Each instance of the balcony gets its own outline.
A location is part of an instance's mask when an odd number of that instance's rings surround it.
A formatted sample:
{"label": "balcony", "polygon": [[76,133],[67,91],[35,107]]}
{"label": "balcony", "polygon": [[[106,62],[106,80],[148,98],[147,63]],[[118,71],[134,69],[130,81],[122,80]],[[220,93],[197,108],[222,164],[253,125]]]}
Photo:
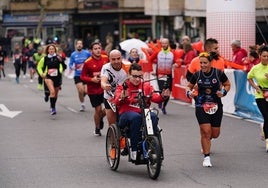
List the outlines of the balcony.
{"label": "balcony", "polygon": [[[76,9],[77,2],[76,4],[76,1],[78,0],[67,0],[69,1],[63,0],[41,0],[42,6],[43,4],[45,8],[48,12],[52,11],[65,11],[69,10],[72,11]],[[10,10],[13,12],[23,12],[27,11],[34,12],[39,12],[40,10],[40,6],[39,6],[37,1],[35,0],[12,0],[10,3]]]}
{"label": "balcony", "polygon": [[184,0],[175,0],[177,1],[171,0],[146,0],[145,3],[145,14],[148,15],[168,16],[182,15],[184,8]]}

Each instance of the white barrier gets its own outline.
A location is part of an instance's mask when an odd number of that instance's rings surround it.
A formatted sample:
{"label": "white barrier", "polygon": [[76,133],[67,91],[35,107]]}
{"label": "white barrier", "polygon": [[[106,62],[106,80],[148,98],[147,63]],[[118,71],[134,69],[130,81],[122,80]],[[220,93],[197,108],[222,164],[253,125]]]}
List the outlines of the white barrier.
{"label": "white barrier", "polygon": [[234,102],[236,91],[235,78],[234,73],[234,69],[225,69],[225,71],[224,71],[228,78],[231,84],[231,88],[230,90],[226,96],[222,98],[223,107],[223,111],[227,113],[233,114],[235,111],[235,107]]}

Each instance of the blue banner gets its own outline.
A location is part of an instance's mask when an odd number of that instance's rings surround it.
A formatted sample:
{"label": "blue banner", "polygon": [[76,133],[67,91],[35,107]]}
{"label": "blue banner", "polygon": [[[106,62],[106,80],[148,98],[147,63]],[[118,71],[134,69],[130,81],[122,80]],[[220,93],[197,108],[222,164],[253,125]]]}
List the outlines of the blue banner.
{"label": "blue banner", "polygon": [[250,86],[247,80],[247,73],[242,71],[237,70],[235,71],[234,72],[236,89],[237,93],[236,91],[234,102],[235,108],[235,114],[240,117],[245,118],[251,119],[262,122],[263,118],[259,110],[255,101],[254,93],[254,89]]}

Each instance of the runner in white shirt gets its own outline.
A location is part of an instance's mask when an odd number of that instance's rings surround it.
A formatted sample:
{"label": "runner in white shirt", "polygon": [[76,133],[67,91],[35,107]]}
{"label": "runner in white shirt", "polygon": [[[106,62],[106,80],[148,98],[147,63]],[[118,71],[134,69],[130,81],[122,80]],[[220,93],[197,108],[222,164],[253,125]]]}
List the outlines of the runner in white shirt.
{"label": "runner in white shirt", "polygon": [[120,51],[118,50],[112,50],[109,55],[109,58],[110,62],[106,64],[102,67],[101,74],[101,86],[104,90],[104,103],[106,111],[106,115],[108,122],[109,125],[116,123],[116,110],[114,106],[110,101],[109,103],[109,99],[113,98],[114,92],[118,84],[123,84],[123,83],[127,78],[127,74],[123,68],[122,67],[122,55]]}

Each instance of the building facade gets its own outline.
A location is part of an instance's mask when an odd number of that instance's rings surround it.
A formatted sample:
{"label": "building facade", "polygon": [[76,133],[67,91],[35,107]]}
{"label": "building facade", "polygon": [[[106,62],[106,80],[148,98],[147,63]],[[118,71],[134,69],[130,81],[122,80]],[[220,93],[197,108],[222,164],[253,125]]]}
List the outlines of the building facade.
{"label": "building facade", "polygon": [[[45,41],[49,38],[57,38],[64,42],[70,37],[74,39],[78,38],[83,39],[90,33],[92,40],[98,39],[105,45],[107,36],[112,36],[115,47],[122,40],[132,37],[138,37],[145,41],[148,36],[154,38],[167,37],[173,40],[179,40],[182,35],[189,35],[193,41],[204,40],[206,36],[206,0],[116,0],[1,0],[0,5],[0,36],[10,38],[27,36],[40,37]],[[256,43],[267,43],[268,37],[267,17],[268,3],[266,0],[256,0]]]}

